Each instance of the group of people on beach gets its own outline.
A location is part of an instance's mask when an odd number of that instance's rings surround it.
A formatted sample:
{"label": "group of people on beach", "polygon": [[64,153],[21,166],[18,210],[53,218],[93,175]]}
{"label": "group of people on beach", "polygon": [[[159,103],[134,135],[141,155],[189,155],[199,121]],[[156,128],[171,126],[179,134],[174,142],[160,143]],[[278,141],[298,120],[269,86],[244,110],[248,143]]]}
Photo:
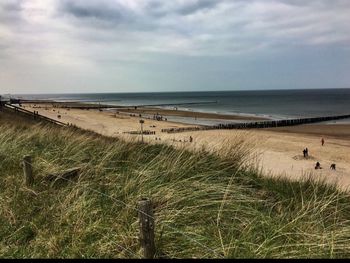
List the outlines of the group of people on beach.
{"label": "group of people on beach", "polygon": [[[333,163],[330,165],[330,169],[332,170],[336,170],[336,165],[337,164]],[[316,162],[315,169],[322,169],[322,168],[319,162]]]}
{"label": "group of people on beach", "polygon": [[167,118],[165,118],[161,115],[159,115],[158,111],[156,115],[155,113],[153,116],[153,120],[161,121],[165,120],[163,121],[167,121]]}
{"label": "group of people on beach", "polygon": [[[304,158],[308,158],[309,157],[308,148],[306,148],[303,150],[303,154]],[[317,170],[318,169],[322,169],[321,165],[319,161],[317,161],[315,165],[315,169]],[[333,163],[330,165],[330,169],[332,170],[336,170],[336,165],[337,164]],[[325,142],[324,138],[322,138],[321,141],[321,145],[324,146]]]}

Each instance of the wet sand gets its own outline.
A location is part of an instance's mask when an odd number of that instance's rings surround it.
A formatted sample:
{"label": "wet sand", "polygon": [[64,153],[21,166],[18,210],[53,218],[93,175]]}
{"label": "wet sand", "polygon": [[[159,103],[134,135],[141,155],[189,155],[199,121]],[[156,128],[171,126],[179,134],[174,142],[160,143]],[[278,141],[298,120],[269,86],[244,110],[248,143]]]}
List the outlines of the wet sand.
{"label": "wet sand", "polygon": [[159,115],[165,118],[170,116],[175,117],[195,118],[199,118],[219,120],[239,120],[254,121],[269,120],[266,118],[249,115],[220,114],[216,113],[199,112],[161,108],[151,107],[133,107],[119,106],[109,105],[87,104],[75,102],[62,102],[40,101],[35,101],[35,103],[22,103],[23,107],[28,106],[36,108],[40,108],[47,107],[52,108],[54,104],[56,108],[67,109],[83,109],[87,110],[98,109],[110,109],[110,112],[116,112],[129,114],[146,115]]}
{"label": "wet sand", "polygon": [[252,116],[232,115],[220,114],[212,113],[198,112],[179,110],[175,110],[155,108],[140,108],[136,109],[129,108],[125,109],[115,109],[121,112],[141,114],[146,114],[151,115],[158,114],[164,116],[175,116],[179,117],[200,118],[212,119],[231,120],[246,120],[250,121],[267,120],[266,118]]}

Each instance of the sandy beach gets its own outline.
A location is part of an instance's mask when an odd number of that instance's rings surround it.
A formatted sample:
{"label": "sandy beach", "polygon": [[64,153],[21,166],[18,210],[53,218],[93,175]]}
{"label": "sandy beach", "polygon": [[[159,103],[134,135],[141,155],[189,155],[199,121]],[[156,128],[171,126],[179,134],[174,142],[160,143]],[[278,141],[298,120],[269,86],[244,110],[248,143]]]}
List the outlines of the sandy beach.
{"label": "sandy beach", "polygon": [[[145,122],[142,130],[156,132],[152,135],[144,135],[144,141],[152,143],[166,143],[181,147],[188,147],[194,149],[204,147],[209,150],[216,150],[223,146],[231,143],[238,138],[247,142],[253,149],[248,162],[254,165],[267,176],[284,176],[293,180],[297,180],[310,175],[315,178],[331,183],[335,183],[342,189],[346,190],[350,185],[350,124],[318,124],[268,129],[259,129],[246,131],[240,130],[218,130],[198,131],[170,134],[162,133],[160,129],[194,126],[186,124],[143,118]],[[104,135],[117,137],[129,140],[141,140],[141,136],[129,133],[140,131],[139,114],[152,114],[155,109],[131,111],[115,113],[90,109],[81,109],[53,108],[49,105],[42,105],[34,107],[30,103],[23,106],[28,110],[35,110],[45,116],[67,123],[71,123],[82,128],[95,131]],[[309,150],[309,159],[304,158],[302,151],[306,146]],[[323,169],[315,170],[314,167],[317,160]],[[336,170],[329,169],[332,163],[336,163]],[[219,116],[211,115],[207,118],[222,118]],[[325,140],[325,145],[321,145],[322,136]],[[194,142],[188,142],[191,135]],[[173,113],[182,116],[180,111]],[[205,117],[197,115],[198,118]]]}
{"label": "sandy beach", "polygon": [[177,109],[177,107],[173,107],[173,109],[168,108],[144,107],[132,107],[122,106],[108,105],[74,102],[64,102],[42,101],[37,100],[32,102],[24,102],[23,104],[28,106],[32,108],[43,108],[52,107],[64,109],[68,108],[73,109],[82,109],[86,110],[101,109],[106,109],[123,114],[134,114],[147,116],[151,116],[155,115],[164,116],[191,118],[198,118],[228,120],[235,120],[254,121],[269,120],[266,118],[258,116],[246,115],[232,115],[215,113],[187,111],[185,110]]}

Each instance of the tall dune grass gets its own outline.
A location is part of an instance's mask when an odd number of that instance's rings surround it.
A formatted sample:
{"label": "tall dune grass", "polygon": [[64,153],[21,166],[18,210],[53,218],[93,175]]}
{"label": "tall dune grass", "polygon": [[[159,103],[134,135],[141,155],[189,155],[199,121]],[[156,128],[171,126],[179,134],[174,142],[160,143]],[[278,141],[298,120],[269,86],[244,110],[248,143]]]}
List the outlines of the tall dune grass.
{"label": "tall dune grass", "polygon": [[[5,117],[0,115],[0,258],[142,258],[138,240],[137,202],[144,196],[153,199],[156,223],[156,257],[163,258],[340,258],[349,256],[350,216],[350,200],[348,195],[338,191],[335,187],[308,179],[302,182],[293,182],[283,179],[262,178],[257,171],[244,167],[244,161],[249,150],[244,147],[244,142],[237,142],[234,147],[225,148],[225,156],[204,151],[192,152],[163,145],[151,145],[134,142],[126,142],[78,130],[25,122]],[[33,156],[35,183],[30,189],[23,185],[21,159],[28,154]],[[47,175],[77,166],[82,167],[80,177],[68,180],[47,181]]]}

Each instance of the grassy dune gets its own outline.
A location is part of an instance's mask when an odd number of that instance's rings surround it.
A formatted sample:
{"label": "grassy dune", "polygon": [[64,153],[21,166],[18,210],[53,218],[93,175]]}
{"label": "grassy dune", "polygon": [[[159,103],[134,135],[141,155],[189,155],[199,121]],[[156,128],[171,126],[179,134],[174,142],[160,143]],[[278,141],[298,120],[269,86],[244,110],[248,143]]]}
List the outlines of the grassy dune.
{"label": "grassy dune", "polygon": [[[0,258],[138,258],[142,256],[138,241],[137,203],[143,196],[153,199],[156,222],[156,257],[169,258],[335,258],[350,257],[350,197],[323,183],[307,180],[300,182],[262,178],[256,171],[243,168],[244,161],[249,151],[243,142],[228,146],[223,157],[203,151],[193,153],[163,145],[149,145],[103,137],[89,132],[34,123],[0,112]],[[33,155],[35,183],[31,188],[24,187],[20,162],[25,154]],[[70,181],[47,181],[48,174],[77,166],[83,167],[80,176]]]}

